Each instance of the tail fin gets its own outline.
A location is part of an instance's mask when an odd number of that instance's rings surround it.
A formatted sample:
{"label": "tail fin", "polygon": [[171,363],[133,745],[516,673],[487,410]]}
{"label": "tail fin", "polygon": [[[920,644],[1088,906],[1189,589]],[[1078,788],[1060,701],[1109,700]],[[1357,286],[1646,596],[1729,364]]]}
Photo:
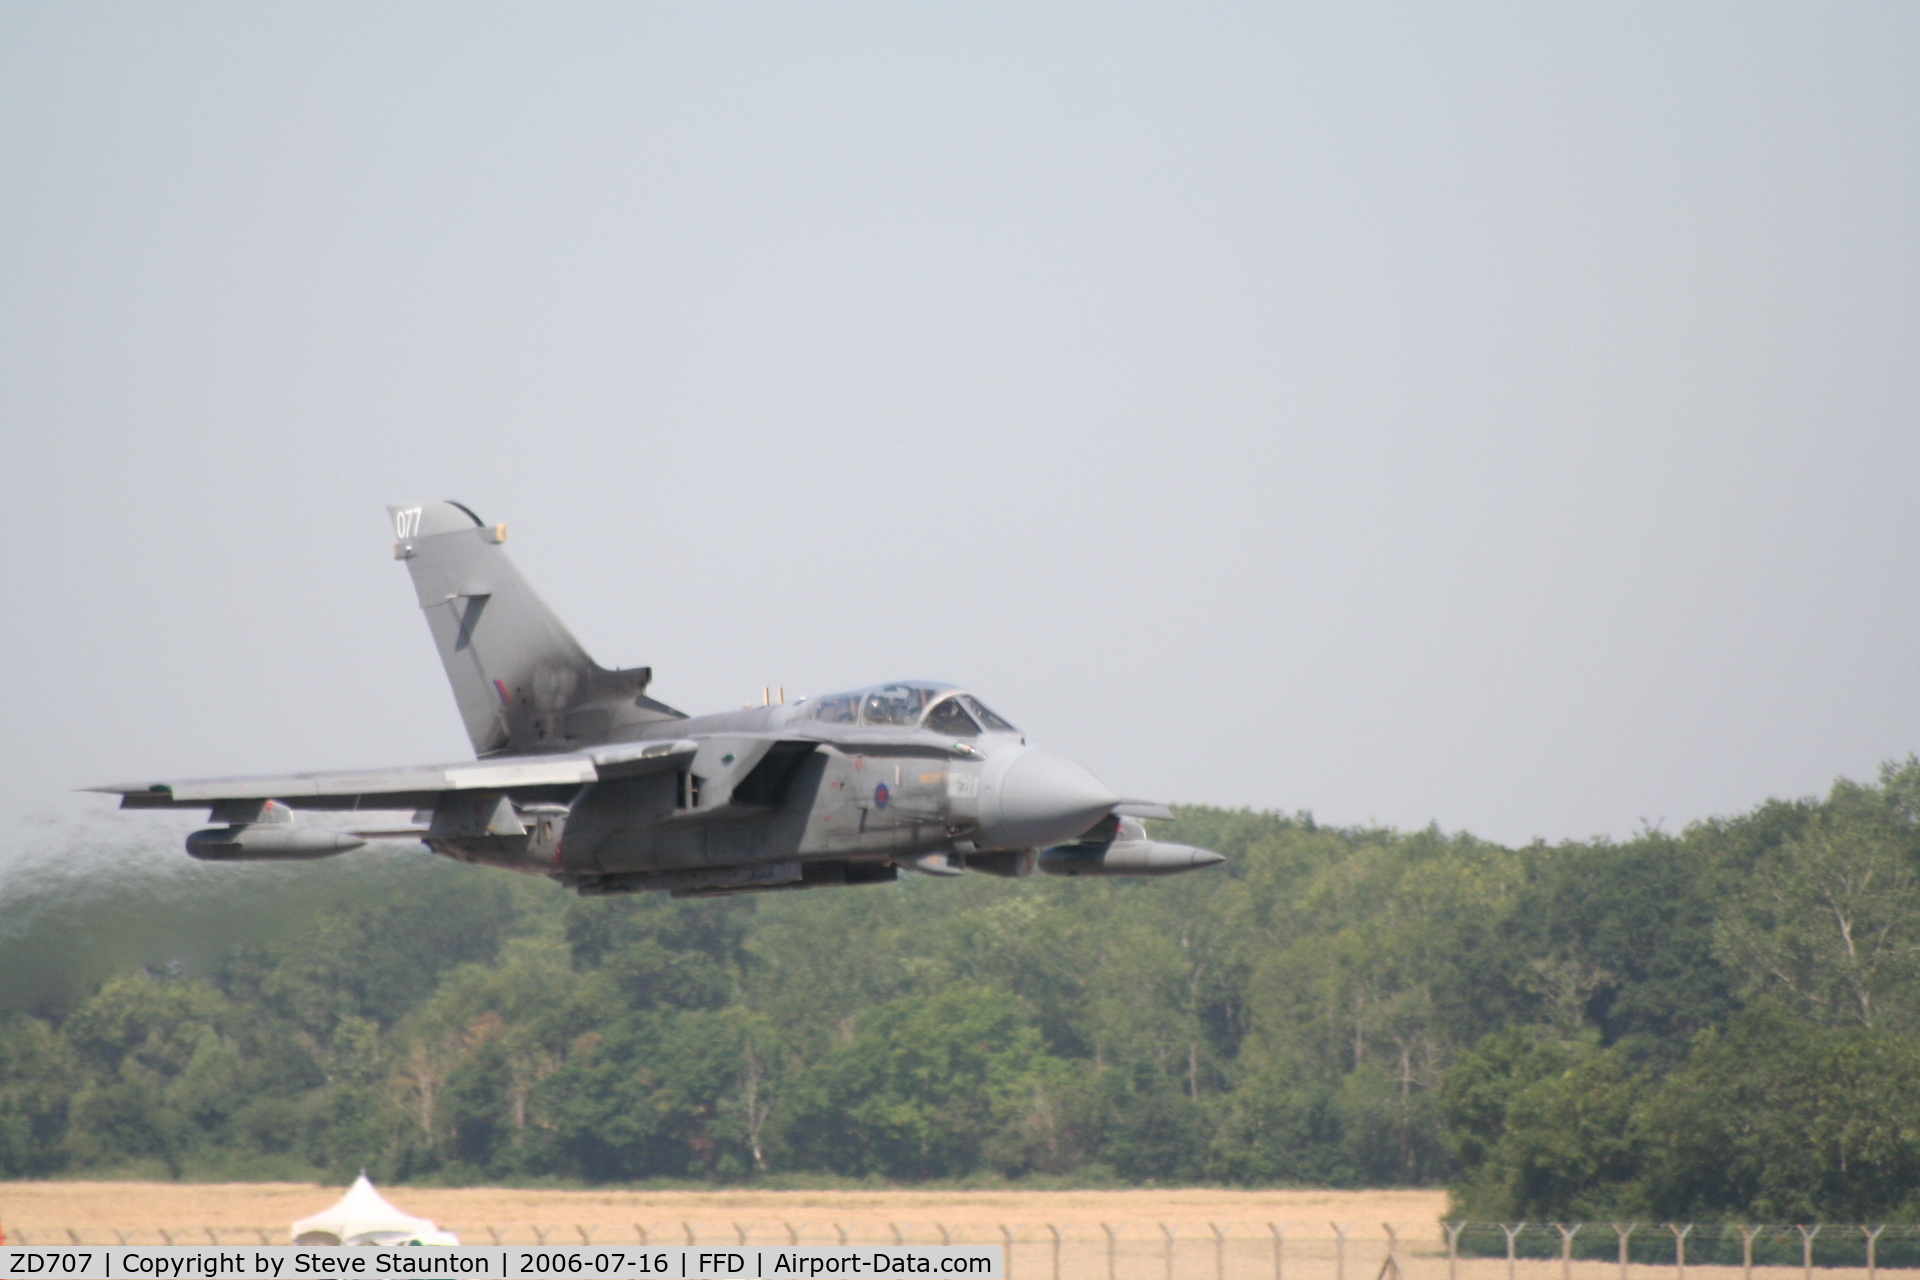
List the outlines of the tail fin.
{"label": "tail fin", "polygon": [[505,525],[486,526],[462,504],[446,502],[388,507],[397,538],[394,557],[406,561],[476,755],[566,750],[607,741],[632,724],[681,717],[677,712],[644,696],[651,669],[609,670],[598,666],[532,589],[504,553]]}

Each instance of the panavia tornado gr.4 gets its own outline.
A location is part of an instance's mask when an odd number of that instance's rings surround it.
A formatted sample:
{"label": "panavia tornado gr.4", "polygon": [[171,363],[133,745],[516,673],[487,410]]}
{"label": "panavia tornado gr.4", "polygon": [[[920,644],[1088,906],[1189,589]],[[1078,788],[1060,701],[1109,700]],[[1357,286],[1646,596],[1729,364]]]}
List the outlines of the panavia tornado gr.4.
{"label": "panavia tornado gr.4", "polygon": [[[214,826],[189,836],[187,852],[205,860],[307,859],[339,854],[373,839],[416,839],[451,859],[551,877],[585,894],[662,890],[696,896],[893,881],[901,869],[933,876],[988,875],[1155,876],[1218,864],[1219,853],[1148,839],[1141,820],[1173,816],[1161,805],[1118,797],[1073,761],[1039,748],[969,692],[935,682],[901,681],[849,692],[692,718],[648,696],[651,669],[600,668],[535,594],[506,556],[504,525],[487,525],[458,502],[393,507],[394,555],[407,565],[478,758],[448,765],[258,777],[152,781],[94,789],[119,796],[123,808],[209,808]],[[411,826],[350,831],[293,821],[299,810],[414,811]]]}

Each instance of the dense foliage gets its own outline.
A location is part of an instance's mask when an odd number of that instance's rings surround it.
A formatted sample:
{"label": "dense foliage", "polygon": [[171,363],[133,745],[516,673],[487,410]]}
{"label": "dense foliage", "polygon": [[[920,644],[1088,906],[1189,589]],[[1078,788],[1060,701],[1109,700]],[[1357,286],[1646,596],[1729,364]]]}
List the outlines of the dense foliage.
{"label": "dense foliage", "polygon": [[1840,783],[1825,801],[1771,802],[1742,817],[1629,840],[1507,849],[1457,834],[1320,828],[1309,817],[1186,808],[1174,836],[1230,853],[1227,866],[1158,882],[982,878],[705,901],[575,898],[543,883],[412,856],[353,854],[281,883],[332,887],[287,924],[229,945],[180,947],[188,962],[120,966],[79,990],[48,990],[0,1025],[0,1174],[142,1169],[180,1176],[340,1176],[364,1165],[383,1179],[616,1181],[817,1176],[1454,1185],[1457,1211],[1478,1218],[1860,1219],[1920,1209],[1920,764],[1909,761],[1870,786]]}

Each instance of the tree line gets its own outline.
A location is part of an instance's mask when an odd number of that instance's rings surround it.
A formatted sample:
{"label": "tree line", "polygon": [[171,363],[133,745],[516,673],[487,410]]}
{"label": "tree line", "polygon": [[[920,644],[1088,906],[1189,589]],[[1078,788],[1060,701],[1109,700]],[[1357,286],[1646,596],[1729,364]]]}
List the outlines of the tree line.
{"label": "tree line", "polygon": [[[1450,1184],[1455,1214],[1485,1220],[1862,1220],[1920,1214],[1920,769],[1912,759],[1816,800],[1776,801],[1674,834],[1507,848],[1460,834],[1320,826],[1310,816],[1183,807],[1168,837],[1228,852],[1226,866],[1160,881],[958,879],[727,899],[577,898],[546,884],[415,855],[361,853],[306,867],[215,868],[195,885],[243,916],[277,892],[271,926],[214,946],[203,929],[77,983],[35,986],[0,1024],[0,1176],[110,1172],[182,1177],[344,1178],[364,1166],[380,1180],[484,1181],[1029,1180],[1035,1183]],[[0,967],[85,973],[91,932],[79,926],[0,937]]]}

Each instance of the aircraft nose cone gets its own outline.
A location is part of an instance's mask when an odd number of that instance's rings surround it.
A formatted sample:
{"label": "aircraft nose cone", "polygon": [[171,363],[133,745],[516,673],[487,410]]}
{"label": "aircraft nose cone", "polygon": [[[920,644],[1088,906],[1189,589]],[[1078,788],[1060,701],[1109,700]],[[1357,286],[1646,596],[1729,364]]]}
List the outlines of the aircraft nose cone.
{"label": "aircraft nose cone", "polygon": [[983,834],[994,847],[1034,847],[1072,841],[1120,802],[1118,797],[1075,762],[1058,754],[1036,749],[1023,752],[1006,768],[997,785],[997,805],[982,805]]}
{"label": "aircraft nose cone", "polygon": [[1192,855],[1191,865],[1196,868],[1219,864],[1226,861],[1225,855],[1211,850],[1195,848]]}

